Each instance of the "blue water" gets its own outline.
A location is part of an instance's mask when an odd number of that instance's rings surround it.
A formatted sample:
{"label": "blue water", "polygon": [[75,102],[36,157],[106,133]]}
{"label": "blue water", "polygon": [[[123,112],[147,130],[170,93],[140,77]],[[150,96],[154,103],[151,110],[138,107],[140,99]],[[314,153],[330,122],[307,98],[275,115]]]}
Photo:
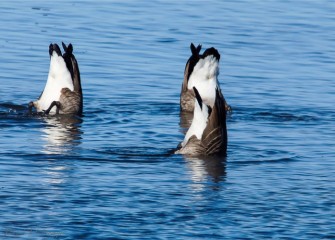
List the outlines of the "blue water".
{"label": "blue water", "polygon": [[[104,1],[0,1],[0,214],[0,239],[284,239],[335,239],[335,110],[335,1],[246,1]],[[219,82],[226,98],[233,109],[227,120],[229,141],[227,158],[189,158],[170,153],[183,138],[184,126],[179,113],[179,96],[185,63],[190,55],[189,46],[191,42],[217,48],[221,55]],[[48,45],[61,42],[72,43],[80,67],[84,94],[84,115],[81,119],[60,117],[43,117],[27,115],[27,103],[38,98],[46,82],[49,65]]]}

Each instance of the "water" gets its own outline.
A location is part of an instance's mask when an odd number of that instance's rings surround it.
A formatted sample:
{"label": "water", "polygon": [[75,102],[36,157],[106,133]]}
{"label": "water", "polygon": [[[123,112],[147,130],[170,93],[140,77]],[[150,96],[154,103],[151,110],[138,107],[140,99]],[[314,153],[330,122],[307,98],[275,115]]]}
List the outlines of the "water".
{"label": "water", "polygon": [[[334,193],[335,189],[335,144],[334,140],[335,62],[335,3],[331,1],[196,1],[192,2],[170,1],[71,1],[1,1],[0,6],[0,44],[1,48],[0,77],[0,187],[0,233],[1,239],[249,239],[335,239]],[[203,44],[203,48],[215,47],[221,52],[220,83],[227,100],[234,110],[227,120],[229,141],[227,157],[202,159],[184,157],[170,153],[183,138],[184,127],[179,114],[179,95],[185,63],[190,54],[189,46],[191,42]],[[81,70],[84,95],[84,117],[80,119],[60,117],[27,116],[27,103],[37,98],[44,87],[47,77],[49,64],[48,47],[51,42],[62,43],[72,43]]]}

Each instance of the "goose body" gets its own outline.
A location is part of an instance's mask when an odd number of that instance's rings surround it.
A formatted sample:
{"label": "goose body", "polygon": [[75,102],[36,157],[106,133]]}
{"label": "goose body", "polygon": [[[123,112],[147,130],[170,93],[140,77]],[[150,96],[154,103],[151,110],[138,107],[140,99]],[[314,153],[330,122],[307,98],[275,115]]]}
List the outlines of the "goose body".
{"label": "goose body", "polygon": [[38,112],[43,112],[46,114],[60,114],[81,115],[83,108],[83,100],[79,67],[76,59],[73,53],[73,48],[72,44],[66,45],[62,43],[64,51],[63,56],[57,44],[50,44],[49,50],[50,56],[50,66],[48,78],[45,88],[38,100],[30,103],[29,107],[35,107]]}
{"label": "goose body", "polygon": [[215,97],[215,91],[218,85],[217,77],[219,73],[219,61],[213,56],[211,55],[199,60],[194,68],[192,73],[189,79],[187,88],[193,90],[193,87],[196,87],[204,103],[212,107],[214,105]]}
{"label": "goose body", "polygon": [[[36,108],[37,112],[41,112],[49,108],[53,101],[58,101],[60,97],[62,88],[67,88],[73,90],[74,87],[73,84],[70,72],[67,68],[65,61],[61,54],[60,50],[57,44],[50,44],[49,48],[50,60],[50,64],[48,77],[47,82],[43,91],[39,99],[33,102],[34,107]],[[52,114],[56,112],[56,107],[49,110]]]}
{"label": "goose body", "polygon": [[64,51],[63,57],[70,72],[73,84],[73,89],[69,88],[62,88],[59,103],[59,113],[61,114],[82,115],[83,107],[83,97],[81,84],[81,80],[79,68],[77,61],[73,53],[73,47],[71,43],[67,46],[63,43],[62,43]]}
{"label": "goose body", "polygon": [[[213,108],[215,97],[215,92],[217,87],[221,92],[218,80],[219,70],[219,65],[220,55],[218,51],[214,48],[209,48],[205,50],[203,54],[200,54],[201,46],[199,44],[197,48],[192,43],[190,47],[192,54],[186,64],[184,74],[184,80],[182,86],[180,97],[180,105],[181,111],[193,112],[194,108],[194,94],[193,87],[196,87],[200,94],[204,102]],[[224,99],[225,104],[224,107],[227,111],[231,109]]]}
{"label": "goose body", "polygon": [[202,155],[225,154],[227,149],[227,139],[226,116],[226,112],[224,108],[224,100],[220,90],[216,87],[213,108],[208,105],[206,105],[201,96],[197,90],[197,88],[193,87],[195,97],[194,104],[194,110],[193,119],[190,127],[186,134],[184,139],[179,146],[179,148],[176,152],[177,154],[196,155]]}

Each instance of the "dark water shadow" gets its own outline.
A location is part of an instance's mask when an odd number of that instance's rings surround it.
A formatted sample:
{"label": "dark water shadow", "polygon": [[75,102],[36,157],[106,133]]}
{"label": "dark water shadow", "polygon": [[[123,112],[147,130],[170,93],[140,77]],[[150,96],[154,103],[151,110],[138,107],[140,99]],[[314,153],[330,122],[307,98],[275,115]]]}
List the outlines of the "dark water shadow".
{"label": "dark water shadow", "polygon": [[[59,156],[66,154],[70,154],[72,150],[81,144],[82,137],[81,139],[82,132],[81,127],[83,119],[75,116],[67,116],[63,115],[53,116],[46,116],[40,113],[30,112],[27,105],[20,105],[4,102],[6,103],[0,103],[0,129],[15,128],[16,131],[23,131],[27,130],[27,134],[30,130],[37,131],[38,137],[37,141],[42,138],[42,144],[40,149],[40,155],[35,153],[31,154],[24,151],[25,157],[29,158],[30,154],[35,159],[44,159],[46,154],[59,154]],[[20,155],[20,152],[16,152],[12,154]]]}
{"label": "dark water shadow", "polygon": [[14,126],[14,128],[18,126],[25,127],[39,128],[41,126],[40,121],[41,116],[38,114],[29,114],[28,107],[27,105],[18,105],[8,102],[4,102],[6,103],[0,103],[0,129],[13,128]]}
{"label": "dark water shadow", "polygon": [[5,121],[8,120],[12,120],[26,118],[28,114],[28,110],[27,106],[22,105],[18,105],[8,102],[4,102],[6,103],[0,103],[0,119]]}
{"label": "dark water shadow", "polygon": [[1,123],[0,127],[10,127],[18,125],[25,125],[28,127],[37,127],[42,133],[41,137],[46,142],[44,143],[42,153],[47,154],[63,154],[70,151],[81,143],[81,137],[82,133],[81,126],[83,119],[77,116],[59,115],[55,116],[55,115],[46,116],[40,113],[33,112],[29,112],[27,105],[18,105],[11,103],[0,103],[0,117]]}
{"label": "dark water shadow", "polygon": [[288,122],[297,122],[304,123],[319,122],[322,120],[327,119],[327,115],[329,115],[329,112],[316,109],[281,109],[275,108],[271,109],[257,108],[250,108],[240,107],[234,109],[233,114],[233,118],[230,120],[237,121],[258,121],[277,122],[281,123]]}
{"label": "dark water shadow", "polygon": [[10,102],[3,102],[5,103],[0,103],[0,109],[2,109],[1,114],[11,113],[16,112],[25,112],[23,111],[27,110],[27,106],[21,105],[17,105]]}

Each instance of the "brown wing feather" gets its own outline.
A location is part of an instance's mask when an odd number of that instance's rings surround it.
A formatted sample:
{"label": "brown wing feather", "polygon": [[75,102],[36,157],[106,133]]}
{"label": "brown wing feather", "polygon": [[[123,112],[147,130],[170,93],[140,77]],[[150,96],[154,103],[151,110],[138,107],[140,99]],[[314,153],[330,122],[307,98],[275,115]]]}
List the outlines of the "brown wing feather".
{"label": "brown wing feather", "polygon": [[182,111],[193,112],[194,108],[194,101],[195,97],[193,89],[192,90],[188,90],[184,92],[181,93],[180,100],[180,106]]}
{"label": "brown wing feather", "polygon": [[222,152],[220,153],[225,153],[227,149],[227,136],[226,119],[225,102],[220,90],[218,88],[216,91],[216,96],[215,103],[213,107],[212,111],[209,117],[207,125],[203,133],[201,141],[203,146],[206,150],[206,154],[211,155],[209,154],[217,153]]}
{"label": "brown wing feather", "polygon": [[187,79],[189,68],[189,63],[188,61],[185,67],[184,76],[184,78],[182,86],[181,92],[184,92],[188,90],[187,88],[188,82],[188,77]]}
{"label": "brown wing feather", "polygon": [[78,64],[74,56],[71,59],[71,60],[73,67],[73,77],[74,91],[79,97],[79,104],[78,102],[79,109],[77,110],[77,114],[81,115],[83,111],[83,97],[81,84],[81,80],[79,68]]}
{"label": "brown wing feather", "polygon": [[181,90],[180,97],[180,105],[181,111],[183,111],[192,112],[194,108],[194,98],[195,96],[193,90],[190,90],[187,88],[188,84],[188,77],[189,65],[189,61],[186,65],[184,74],[184,78]]}
{"label": "brown wing feather", "polygon": [[182,111],[192,112],[194,109],[194,94],[192,88],[190,91],[188,88],[188,84],[189,76],[192,72],[195,65],[199,59],[200,49],[201,51],[201,45],[198,45],[196,48],[192,42],[190,46],[190,47],[192,54],[188,60],[185,67],[184,74],[184,78],[183,83],[181,88],[180,101],[180,106]]}
{"label": "brown wing feather", "polygon": [[81,107],[81,94],[77,92],[71,91],[71,90],[67,88],[63,88],[61,91],[61,95],[59,100],[60,104],[60,113],[63,114],[82,114],[80,113]]}
{"label": "brown wing feather", "polygon": [[205,151],[205,150],[199,139],[198,140],[194,134],[193,136],[191,136],[187,143],[183,148],[179,149],[176,153],[190,155],[202,155]]}

